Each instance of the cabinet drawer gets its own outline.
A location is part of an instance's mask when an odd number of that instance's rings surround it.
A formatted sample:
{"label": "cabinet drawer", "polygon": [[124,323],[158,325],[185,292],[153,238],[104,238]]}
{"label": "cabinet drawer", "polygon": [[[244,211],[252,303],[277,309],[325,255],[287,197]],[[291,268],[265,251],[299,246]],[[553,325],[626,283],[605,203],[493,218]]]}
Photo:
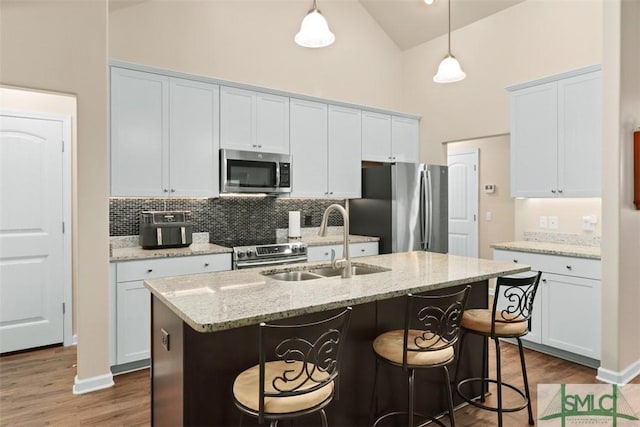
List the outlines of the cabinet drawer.
{"label": "cabinet drawer", "polygon": [[117,282],[121,282],[150,279],[162,277],[193,274],[227,270],[231,270],[231,254],[223,254],[204,255],[180,257],[123,262],[116,264],[116,277]]}
{"label": "cabinet drawer", "polygon": [[[308,247],[308,261],[312,262],[317,261],[326,261],[331,260],[331,250],[335,251],[335,257],[340,259],[343,255],[343,247],[342,243],[337,245],[317,246]],[[375,255],[378,255],[378,242],[364,242],[360,243],[353,243],[349,244],[350,256],[352,258]]]}
{"label": "cabinet drawer", "polygon": [[494,250],[494,260],[509,261],[530,265],[533,270],[541,271],[549,273],[559,274],[596,279],[600,280],[601,274],[601,265],[600,260],[551,255],[503,250]]}
{"label": "cabinet drawer", "polygon": [[350,255],[353,257],[362,257],[367,256],[378,255],[378,242],[365,242],[363,243],[356,243],[350,244]]}

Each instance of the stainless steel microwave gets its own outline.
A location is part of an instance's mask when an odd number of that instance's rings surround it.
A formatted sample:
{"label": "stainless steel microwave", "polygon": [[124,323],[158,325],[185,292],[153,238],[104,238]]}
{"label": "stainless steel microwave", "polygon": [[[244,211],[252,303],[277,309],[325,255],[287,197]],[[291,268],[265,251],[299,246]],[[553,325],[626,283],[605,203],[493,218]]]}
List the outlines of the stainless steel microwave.
{"label": "stainless steel microwave", "polygon": [[291,189],[291,156],[284,154],[220,149],[220,189],[222,193],[289,193]]}

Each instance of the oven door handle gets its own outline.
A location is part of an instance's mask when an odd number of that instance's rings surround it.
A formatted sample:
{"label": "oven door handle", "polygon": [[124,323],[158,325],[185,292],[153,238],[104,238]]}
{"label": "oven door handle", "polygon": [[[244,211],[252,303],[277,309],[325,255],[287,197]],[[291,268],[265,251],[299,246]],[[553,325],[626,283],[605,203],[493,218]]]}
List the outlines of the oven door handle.
{"label": "oven door handle", "polygon": [[256,267],[272,265],[283,265],[296,262],[305,262],[308,258],[304,256],[296,257],[286,258],[286,260],[279,259],[270,261],[264,260],[260,260],[253,262],[242,262],[241,264],[235,263],[238,269],[249,267]]}

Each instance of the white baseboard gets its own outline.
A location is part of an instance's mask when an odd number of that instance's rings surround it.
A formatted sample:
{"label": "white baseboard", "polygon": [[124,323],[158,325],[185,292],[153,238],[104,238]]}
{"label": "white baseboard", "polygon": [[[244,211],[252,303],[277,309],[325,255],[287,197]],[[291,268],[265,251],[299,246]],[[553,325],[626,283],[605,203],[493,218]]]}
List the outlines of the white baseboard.
{"label": "white baseboard", "polygon": [[83,394],[112,387],[114,384],[113,377],[114,376],[110,373],[102,375],[93,377],[87,379],[79,380],[76,374],[74,379],[73,394],[80,395],[78,394]]}
{"label": "white baseboard", "polygon": [[623,385],[628,383],[636,377],[640,375],[640,359],[633,363],[623,370],[618,372],[609,370],[602,367],[598,368],[597,375],[597,379],[606,383]]}
{"label": "white baseboard", "polygon": [[78,337],[77,334],[75,334],[72,336],[72,340],[70,345],[77,345],[78,341]]}

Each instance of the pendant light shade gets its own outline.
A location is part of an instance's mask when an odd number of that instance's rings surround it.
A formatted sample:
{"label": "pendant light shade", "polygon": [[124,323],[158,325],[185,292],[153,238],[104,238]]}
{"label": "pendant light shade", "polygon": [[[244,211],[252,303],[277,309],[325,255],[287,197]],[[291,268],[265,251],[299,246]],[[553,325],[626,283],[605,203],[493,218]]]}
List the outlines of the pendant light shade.
{"label": "pendant light shade", "polygon": [[330,31],[326,20],[317,7],[316,0],[314,0],[312,9],[308,13],[303,20],[299,31],[296,35],[294,39],[297,44],[304,47],[313,48],[319,48],[331,45],[335,40],[335,35]]}
{"label": "pendant light shade", "polygon": [[466,77],[466,73],[462,71],[459,61],[451,54],[451,0],[448,0],[448,54],[441,62],[438,68],[437,74],[433,77],[433,81],[437,83],[451,83],[461,81]]}
{"label": "pendant light shade", "polygon": [[437,83],[451,83],[463,80],[466,76],[466,73],[462,70],[460,65],[457,59],[449,53],[441,62],[438,68],[437,74],[433,77],[433,81]]}

